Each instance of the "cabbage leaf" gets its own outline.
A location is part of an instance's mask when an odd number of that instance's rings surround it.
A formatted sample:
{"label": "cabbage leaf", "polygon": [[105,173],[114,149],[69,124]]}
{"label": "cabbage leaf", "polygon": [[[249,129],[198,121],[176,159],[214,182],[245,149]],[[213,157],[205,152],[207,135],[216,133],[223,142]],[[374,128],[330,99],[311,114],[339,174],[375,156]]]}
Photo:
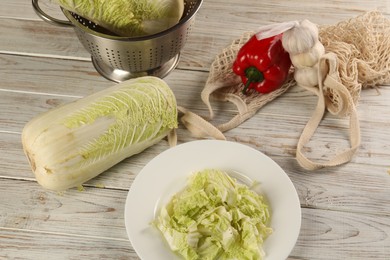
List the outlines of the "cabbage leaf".
{"label": "cabbage leaf", "polygon": [[99,25],[120,36],[134,37],[155,34],[171,27],[178,23],[183,13],[184,7],[184,0],[80,0],[76,1],[72,0],[55,0],[59,5],[65,9],[75,13]]}

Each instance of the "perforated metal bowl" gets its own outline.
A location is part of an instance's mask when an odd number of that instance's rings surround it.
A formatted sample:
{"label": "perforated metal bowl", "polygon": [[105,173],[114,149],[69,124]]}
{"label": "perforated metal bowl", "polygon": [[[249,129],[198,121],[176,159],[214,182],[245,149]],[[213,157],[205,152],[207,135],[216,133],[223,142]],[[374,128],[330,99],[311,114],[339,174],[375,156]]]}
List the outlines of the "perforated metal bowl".
{"label": "perforated metal bowl", "polygon": [[74,29],[78,38],[87,51],[91,54],[92,61],[97,71],[103,76],[113,81],[120,82],[127,79],[142,76],[151,75],[163,78],[177,66],[179,60],[180,52],[184,46],[190,34],[195,16],[201,5],[203,0],[184,0],[184,12],[182,17],[178,24],[166,30],[159,33],[143,37],[125,37],[117,36],[94,23],[69,11],[62,9],[63,13],[69,21],[63,21],[53,18],[42,11],[38,4],[38,0],[32,0],[33,7],[37,14],[44,20],[53,24],[64,26],[72,26]]}

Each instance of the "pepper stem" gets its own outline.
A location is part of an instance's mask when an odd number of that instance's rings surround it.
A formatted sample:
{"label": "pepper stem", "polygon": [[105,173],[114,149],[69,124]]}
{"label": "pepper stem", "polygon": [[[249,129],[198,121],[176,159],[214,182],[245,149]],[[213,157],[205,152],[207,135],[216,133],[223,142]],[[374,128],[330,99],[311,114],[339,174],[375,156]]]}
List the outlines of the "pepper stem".
{"label": "pepper stem", "polygon": [[247,79],[247,83],[246,83],[244,88],[242,92],[243,94],[247,94],[247,91],[251,83],[258,82],[260,82],[264,80],[264,76],[262,72],[258,70],[255,66],[249,66],[245,71],[245,75]]}

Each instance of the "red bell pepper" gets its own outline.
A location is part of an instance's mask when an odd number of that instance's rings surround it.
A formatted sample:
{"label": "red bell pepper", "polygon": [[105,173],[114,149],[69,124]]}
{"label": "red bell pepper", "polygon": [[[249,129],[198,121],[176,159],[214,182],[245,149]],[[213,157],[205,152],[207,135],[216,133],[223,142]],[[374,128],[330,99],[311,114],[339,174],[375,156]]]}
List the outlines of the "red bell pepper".
{"label": "red bell pepper", "polygon": [[278,34],[269,38],[258,40],[254,34],[241,48],[238,52],[237,57],[233,65],[233,72],[239,76],[240,76],[242,81],[245,86],[242,93],[247,94],[248,89],[254,89],[260,93],[268,93],[273,91],[280,87],[286,79],[291,65],[291,61],[288,53],[284,49],[281,42],[282,34]]}

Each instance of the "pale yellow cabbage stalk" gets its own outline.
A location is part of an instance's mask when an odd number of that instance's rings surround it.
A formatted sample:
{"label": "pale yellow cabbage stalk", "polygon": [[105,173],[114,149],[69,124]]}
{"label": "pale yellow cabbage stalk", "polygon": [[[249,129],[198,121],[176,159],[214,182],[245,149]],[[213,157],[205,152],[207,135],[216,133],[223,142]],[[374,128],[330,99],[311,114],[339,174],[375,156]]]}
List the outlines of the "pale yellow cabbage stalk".
{"label": "pale yellow cabbage stalk", "polygon": [[73,187],[77,187],[128,157],[138,153],[158,142],[177,127],[177,108],[175,96],[167,84],[157,77],[146,76],[123,82],[114,86],[78,100],[53,109],[34,118],[25,125],[22,134],[23,148],[38,182],[44,187],[51,190],[62,191]]}
{"label": "pale yellow cabbage stalk", "polygon": [[150,35],[160,32],[177,24],[182,16],[184,9],[184,0],[77,0],[53,0],[65,9],[73,12],[121,36],[126,36],[130,37]]}

